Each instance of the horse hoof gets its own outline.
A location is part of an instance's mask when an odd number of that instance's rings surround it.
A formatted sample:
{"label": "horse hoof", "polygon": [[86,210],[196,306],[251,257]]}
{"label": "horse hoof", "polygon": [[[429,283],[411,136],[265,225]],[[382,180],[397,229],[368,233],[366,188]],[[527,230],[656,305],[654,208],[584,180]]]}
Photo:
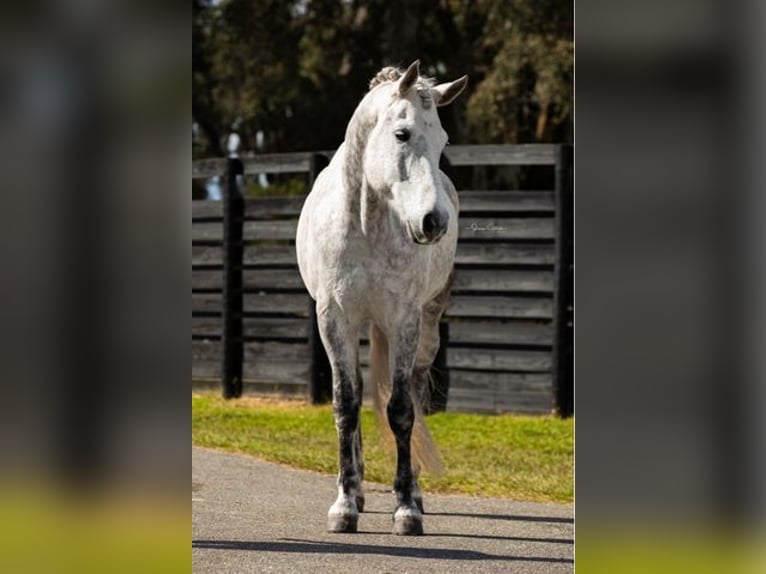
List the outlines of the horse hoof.
{"label": "horse hoof", "polygon": [[394,522],[393,533],[397,535],[422,535],[424,534],[422,521],[413,517],[407,517],[405,518],[395,519]]}
{"label": "horse hoof", "polygon": [[393,533],[397,535],[423,535],[423,524],[422,515],[414,508],[408,508],[404,507],[396,511],[393,522]]}
{"label": "horse hoof", "polygon": [[338,533],[356,533],[358,526],[358,516],[352,515],[333,515],[328,517],[327,528],[329,532]]}
{"label": "horse hoof", "polygon": [[360,495],[356,497],[356,503],[358,512],[360,513],[364,512],[365,502],[365,497],[362,495]]}

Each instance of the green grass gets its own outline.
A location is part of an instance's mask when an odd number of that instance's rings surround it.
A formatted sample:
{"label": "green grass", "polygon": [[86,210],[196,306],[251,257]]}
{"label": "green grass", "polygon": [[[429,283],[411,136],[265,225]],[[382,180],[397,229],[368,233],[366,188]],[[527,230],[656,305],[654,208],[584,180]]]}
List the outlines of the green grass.
{"label": "green grass", "polygon": [[[491,416],[450,413],[442,413],[428,417],[428,424],[442,455],[447,473],[440,477],[424,474],[420,481],[422,488],[429,492],[452,493],[505,497],[523,500],[569,502],[573,501],[573,419],[563,420],[549,416],[523,416],[513,415]],[[192,440],[195,445],[248,454],[271,461],[330,474],[337,473],[337,440],[330,406],[312,406],[298,402],[280,402],[246,399],[226,401],[213,394],[193,394],[192,399]],[[382,442],[371,410],[363,409],[362,420],[365,455],[365,480],[389,484],[393,481],[394,455]]]}

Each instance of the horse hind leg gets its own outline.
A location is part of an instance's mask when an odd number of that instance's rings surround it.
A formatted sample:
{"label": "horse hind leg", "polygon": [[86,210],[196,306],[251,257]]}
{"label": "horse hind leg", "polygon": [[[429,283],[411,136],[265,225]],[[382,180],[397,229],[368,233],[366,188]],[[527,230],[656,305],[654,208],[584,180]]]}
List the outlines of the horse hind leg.
{"label": "horse hind leg", "polygon": [[[365,502],[365,498],[363,490],[364,472],[364,466],[361,417],[360,416],[356,431],[354,435],[354,455],[355,461],[359,475],[359,484],[356,495],[356,499],[357,509],[359,513],[364,512]],[[357,361],[356,378],[356,383],[355,394],[359,405],[362,406],[363,392],[363,380],[360,366]]]}
{"label": "horse hind leg", "polygon": [[413,372],[413,389],[425,413],[430,411],[431,396],[434,390],[432,386],[433,381],[430,375],[431,367],[440,347],[440,334],[439,327],[441,318],[449,303],[449,296],[453,278],[452,274],[441,292],[435,297],[424,305],[421,314],[421,323],[420,334]]}
{"label": "horse hind leg", "polygon": [[418,477],[422,466],[439,475],[443,470],[437,451],[426,428],[423,413],[429,411],[431,398],[433,391],[430,370],[440,345],[439,323],[448,303],[452,278],[451,276],[442,292],[424,306],[421,315],[420,333],[412,379],[412,391],[420,407],[415,409],[415,425],[413,450],[414,466],[412,492],[413,499],[421,513],[424,513],[423,495],[418,483]]}

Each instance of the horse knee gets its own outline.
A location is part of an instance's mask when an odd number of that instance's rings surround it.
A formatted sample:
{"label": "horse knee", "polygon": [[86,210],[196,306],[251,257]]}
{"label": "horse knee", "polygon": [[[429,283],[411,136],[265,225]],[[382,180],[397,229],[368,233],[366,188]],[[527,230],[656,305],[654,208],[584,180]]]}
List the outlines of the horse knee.
{"label": "horse knee", "polygon": [[353,435],[357,431],[359,424],[359,413],[360,409],[358,401],[354,397],[333,402],[333,411],[336,427],[341,434]]}
{"label": "horse knee", "polygon": [[414,409],[411,397],[408,392],[404,392],[397,390],[395,384],[395,389],[387,405],[387,412],[390,428],[398,439],[402,437],[408,436],[412,429],[414,422]]}

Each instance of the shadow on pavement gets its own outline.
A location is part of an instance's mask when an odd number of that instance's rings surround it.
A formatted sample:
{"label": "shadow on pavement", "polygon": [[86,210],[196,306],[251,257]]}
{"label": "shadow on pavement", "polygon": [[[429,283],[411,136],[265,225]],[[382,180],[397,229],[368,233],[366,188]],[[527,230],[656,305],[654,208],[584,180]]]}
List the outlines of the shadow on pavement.
{"label": "shadow on pavement", "polygon": [[426,515],[437,516],[445,516],[490,519],[516,521],[537,522],[564,523],[573,524],[575,519],[568,517],[557,517],[535,516],[485,514],[471,513],[439,512],[427,512]]}
{"label": "shadow on pavement", "polygon": [[192,540],[192,548],[202,549],[268,552],[343,554],[376,554],[400,557],[451,560],[484,560],[530,562],[559,563],[573,564],[573,559],[529,556],[514,556],[494,555],[476,551],[438,548],[420,548],[393,546],[383,546],[285,539],[283,541],[265,542],[243,541],[209,540]]}
{"label": "shadow on pavement", "polygon": [[429,532],[425,536],[442,537],[469,538],[477,539],[498,540],[502,540],[522,542],[533,542],[557,544],[565,544],[574,545],[574,539],[554,538],[520,537],[491,535],[468,534],[448,533]]}

